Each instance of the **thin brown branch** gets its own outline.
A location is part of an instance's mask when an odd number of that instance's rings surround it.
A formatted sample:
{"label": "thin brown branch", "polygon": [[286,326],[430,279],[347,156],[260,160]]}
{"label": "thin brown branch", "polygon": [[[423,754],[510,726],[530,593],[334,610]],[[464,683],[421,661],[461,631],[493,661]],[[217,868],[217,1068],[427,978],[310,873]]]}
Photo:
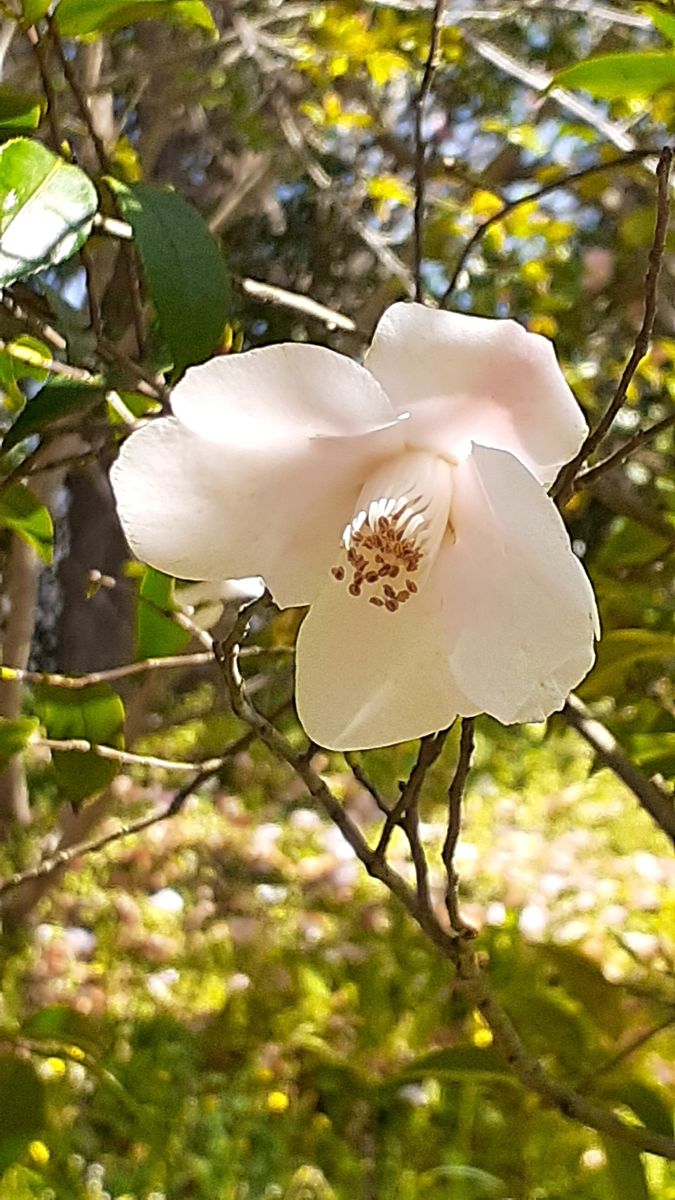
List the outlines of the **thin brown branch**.
{"label": "thin brown branch", "polygon": [[458,759],[455,771],[448,793],[448,824],[442,852],[442,859],[446,873],[446,906],[452,930],[462,934],[473,933],[461,918],[458,900],[458,878],[454,863],[454,856],[461,828],[461,806],[474,748],[474,718],[462,718]]}
{"label": "thin brown branch", "polygon": [[0,340],[0,351],[5,351],[13,358],[33,366],[38,366],[42,369],[77,382],[88,383],[94,385],[103,384],[103,376],[93,374],[87,370],[52,358],[45,358],[40,355],[32,348]]}
{"label": "thin brown branch", "polygon": [[611,733],[598,721],[592,717],[577,696],[571,695],[562,711],[562,716],[566,723],[576,729],[593,749],[600,761],[614,772],[636,797],[641,805],[675,845],[675,799],[653,781],[645,776],[622,749]]}
{"label": "thin brown branch", "polygon": [[572,1088],[552,1078],[537,1061],[527,1053],[510,1018],[490,992],[487,983],[469,943],[459,942],[463,990],[473,1004],[477,1007],[493,1034],[495,1045],[524,1087],[539,1096],[544,1103],[557,1109],[567,1117],[638,1149],[675,1161],[675,1139],[640,1126],[629,1124],[613,1112],[605,1109]]}
{"label": "thin brown branch", "polygon": [[457,285],[458,278],[473,250],[493,226],[500,223],[523,205],[537,202],[560,189],[569,187],[587,178],[638,162],[654,156],[654,150],[633,150],[610,161],[598,163],[563,176],[525,195],[504,203],[502,208],[482,222],[474,231],[462,249],[456,263],[445,292],[440,302],[441,307],[446,307]]}
{"label": "thin brown branch", "polygon": [[623,463],[651,440],[675,424],[675,413],[674,411],[648,428],[638,431],[615,451],[595,466],[577,475],[574,481],[574,489],[578,490],[594,482],[608,471]]}
{"label": "thin brown branch", "polygon": [[3,291],[1,302],[2,306],[12,318],[28,328],[41,339],[51,344],[56,350],[63,351],[67,349],[67,343],[60,333],[54,329],[47,323],[37,317],[16,300],[9,291]]}
{"label": "thin brown branch", "polygon": [[471,1004],[478,1008],[492,1031],[495,1045],[523,1086],[568,1117],[644,1151],[675,1160],[675,1139],[630,1124],[548,1075],[539,1062],[527,1053],[510,1018],[492,994],[471,942],[443,929],[430,906],[423,903],[418,891],[411,888],[383,857],[370,847],[360,830],[322,778],[313,769],[305,754],[295,749],[251,703],[245,694],[238,664],[238,642],[244,635],[250,610],[241,613],[229,638],[217,648],[217,655],[234,712],[268,748],[275,757],[291,766],[325,814],[334,822],[370,875],[382,882],[401,903],[439,952],[455,966],[459,977],[458,984]]}
{"label": "thin brown branch", "polygon": [[[44,878],[69,865],[78,858],[104,849],[118,841],[144,831],[154,825],[175,816],[182,808],[187,798],[202,784],[217,775],[225,763],[230,761],[237,755],[247,750],[256,737],[254,731],[249,731],[225,748],[218,767],[205,767],[178,790],[169,804],[162,810],[140,818],[135,821],[120,824],[113,830],[90,839],[64,848],[35,866],[12,876],[0,884],[0,897],[24,884]],[[273,710],[271,715],[274,720],[288,709],[290,701],[286,699]]]}
{"label": "thin brown branch", "polygon": [[179,655],[151,658],[109,669],[78,676],[67,676],[62,674],[20,670],[9,665],[0,665],[0,682],[18,679],[22,682],[40,684],[72,690],[79,690],[99,683],[112,681],[153,670],[191,667],[209,664],[215,661],[212,652],[205,651],[192,654]]}
{"label": "thin brown branch", "polygon": [[89,137],[94,147],[101,171],[105,174],[110,172],[110,160],[104,144],[95,127],[89,106],[72,61],[66,55],[63,46],[55,21],[51,16],[47,15],[46,19],[51,41],[59,61],[66,81],[69,87],[81,116]]}
{"label": "thin brown branch", "polygon": [[95,743],[88,740],[75,738],[67,739],[35,738],[30,742],[32,746],[45,747],[54,752],[92,753],[101,758],[125,765],[164,769],[172,771],[184,771],[215,772],[223,766],[225,761],[222,757],[196,762],[166,759],[150,755],[139,754],[103,744]]}
{"label": "thin brown branch", "polygon": [[418,94],[415,103],[414,120],[415,154],[414,255],[415,301],[422,301],[423,297],[422,267],[426,180],[425,165],[425,147],[423,133],[423,125],[426,106],[433,80],[440,38],[445,0],[435,0],[431,18],[431,30],[428,53]]}
{"label": "thin brown branch", "polygon": [[375,802],[379,810],[386,816],[390,813],[390,806],[384,799],[377,788],[372,784],[358,759],[357,755],[353,752],[347,751],[344,755],[346,761],[358,783],[369,793]]}
{"label": "thin brown branch", "polygon": [[26,31],[26,37],[33,50],[48,108],[46,113],[50,144],[55,153],[61,154],[63,140],[59,129],[57,113],[56,97],[44,44],[35,26],[31,26]]}
{"label": "thin brown branch", "polygon": [[577,454],[561,471],[550,492],[560,505],[564,504],[572,493],[576,476],[585,460],[595,451],[607,432],[624,403],[629,386],[642,359],[648,351],[656,313],[658,280],[665,247],[669,219],[670,197],[669,183],[674,151],[666,145],[661,151],[657,167],[657,193],[655,225],[644,288],[644,314],[641,326],[611,402],[593,430],[589,433]]}
{"label": "thin brown branch", "polygon": [[421,740],[417,759],[406,783],[402,785],[399,798],[388,813],[378,841],[375,853],[381,857],[385,857],[394,828],[402,825],[407,812],[417,807],[421,791],[428,771],[441,754],[449,731],[447,729],[436,734],[429,735]]}

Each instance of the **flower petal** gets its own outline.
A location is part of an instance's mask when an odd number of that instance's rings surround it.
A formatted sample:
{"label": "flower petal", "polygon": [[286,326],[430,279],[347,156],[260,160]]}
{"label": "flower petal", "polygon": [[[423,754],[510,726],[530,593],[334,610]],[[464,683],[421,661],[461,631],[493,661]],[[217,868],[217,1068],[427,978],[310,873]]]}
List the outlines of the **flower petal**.
{"label": "flower petal", "polygon": [[[140,558],[171,574],[197,580],[262,575],[280,607],[310,602],[335,556],[365,477],[384,459],[402,449],[401,435],[384,392],[366,371],[342,356],[314,347],[269,347],[268,350],[307,350],[309,355],[276,354],[261,350],[229,359],[219,359],[190,370],[174,393],[174,406],[182,418],[158,420],[129,437],[111,474],[122,523],[132,548]],[[250,358],[254,360],[253,368],[221,369]]]}
{"label": "flower petal", "polygon": [[212,442],[227,445],[280,445],[317,438],[354,437],[395,423],[395,414],[382,388],[360,364],[327,348],[301,343],[284,343],[229,356],[219,356],[189,369],[173,391],[171,401],[174,414],[186,427]]}
{"label": "flower petal", "polygon": [[470,442],[510,451],[541,481],[548,484],[555,478],[558,468],[577,452],[588,429],[582,413],[559,368],[552,343],[540,335],[529,333],[514,321],[482,318],[431,309],[416,303],[395,303],[382,316],[364,363],[381,383],[398,412],[411,414],[403,429],[410,447],[427,449],[461,461],[470,451]]}
{"label": "flower petal", "polygon": [[449,670],[446,631],[443,626],[438,588],[429,585],[394,613],[369,605],[363,598],[350,596],[343,585],[330,582],[318,595],[300,629],[296,649],[296,701],[300,720],[310,738],[320,745],[337,750],[375,748],[419,737],[449,726],[459,711],[468,714],[479,711],[457,689]]}
{"label": "flower petal", "polygon": [[518,460],[506,452],[476,446],[470,459],[456,467],[451,518],[457,535],[454,545],[447,541],[439,554],[438,565],[441,575],[452,670],[458,686],[475,706],[505,723],[542,720],[563,705],[572,688],[586,675],[594,660],[594,635],[600,634],[593,588],[581,564],[572,551],[561,516],[543,489]]}

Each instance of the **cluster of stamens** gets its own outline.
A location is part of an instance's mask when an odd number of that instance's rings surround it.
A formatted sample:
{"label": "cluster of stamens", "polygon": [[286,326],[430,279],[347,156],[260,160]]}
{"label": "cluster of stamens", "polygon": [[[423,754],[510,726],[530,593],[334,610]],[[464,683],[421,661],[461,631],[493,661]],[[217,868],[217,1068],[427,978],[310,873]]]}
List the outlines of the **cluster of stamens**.
{"label": "cluster of stamens", "polygon": [[418,590],[418,584],[412,577],[418,570],[424,554],[416,535],[424,520],[421,512],[414,507],[421,498],[417,497],[413,500],[400,501],[396,511],[390,512],[373,512],[378,506],[373,504],[368,514],[359,514],[364,518],[359,525],[356,521],[345,530],[344,539],[347,564],[331,567],[331,573],[338,582],[348,579],[348,593],[356,599],[362,595],[364,588],[370,591],[368,603],[393,613]]}

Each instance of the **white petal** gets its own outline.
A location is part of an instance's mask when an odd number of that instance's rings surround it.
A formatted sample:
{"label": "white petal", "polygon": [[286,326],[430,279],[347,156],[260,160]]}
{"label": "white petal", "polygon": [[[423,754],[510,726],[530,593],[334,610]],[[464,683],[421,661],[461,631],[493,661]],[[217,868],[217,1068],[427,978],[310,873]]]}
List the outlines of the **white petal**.
{"label": "white petal", "polygon": [[[400,429],[392,425],[356,436],[334,437],[299,436],[273,442],[265,425],[249,427],[250,439],[227,444],[200,437],[172,418],[154,422],[128,438],[111,473],[121,521],[131,547],[141,559],[170,574],[202,581],[262,574],[280,607],[310,602],[333,561],[344,525],[350,518],[363,481],[378,462],[401,449]],[[351,393],[344,398],[347,409],[354,399]],[[331,392],[335,381],[328,382],[325,392]]]}
{"label": "white petal", "polygon": [[299,717],[309,737],[320,745],[337,750],[375,748],[419,737],[449,726],[459,712],[473,713],[477,711],[458,690],[450,674],[438,593],[430,584],[394,613],[369,605],[363,597],[350,597],[343,584],[329,583],[318,596],[301,627],[296,648],[296,700]]}
{"label": "white petal", "polygon": [[559,368],[551,341],[525,330],[514,321],[482,318],[436,310],[414,303],[396,303],[386,311],[377,327],[364,363],[382,385],[399,413],[410,412],[403,430],[409,445],[443,454],[457,461],[469,454],[471,442],[511,451],[544,483],[554,480],[559,466],[574,456],[587,432],[585,419]]}
{"label": "white petal", "polygon": [[210,441],[227,445],[280,444],[318,438],[352,437],[390,425],[396,417],[381,387],[360,364],[327,348],[301,343],[286,343],[256,349],[240,354],[217,357],[189,369],[174,390],[171,399],[173,412],[186,427]]}
{"label": "white petal", "polygon": [[449,643],[453,644],[450,664],[458,685],[475,706],[505,723],[542,719],[561,708],[573,687],[584,677],[594,662],[594,635],[599,633],[596,602],[586,572],[572,551],[561,517],[544,490],[516,458],[505,452],[476,446],[470,459],[456,467],[451,517],[457,534],[455,544],[446,543],[439,554],[438,567],[445,577],[442,586]]}

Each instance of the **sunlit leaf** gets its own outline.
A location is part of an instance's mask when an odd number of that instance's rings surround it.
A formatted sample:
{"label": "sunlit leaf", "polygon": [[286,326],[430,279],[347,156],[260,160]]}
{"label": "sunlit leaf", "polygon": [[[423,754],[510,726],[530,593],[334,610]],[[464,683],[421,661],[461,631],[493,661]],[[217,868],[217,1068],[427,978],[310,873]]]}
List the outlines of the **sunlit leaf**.
{"label": "sunlit leaf", "polygon": [[[35,691],[35,709],[49,738],[57,740],[83,739],[89,742],[119,748],[123,748],[124,707],[120,698],[107,684],[97,684],[73,691],[41,684]],[[60,750],[53,752],[52,757],[55,772],[63,797],[75,805],[108,785],[119,769],[117,763],[90,752]]]}
{"label": "sunlit leaf", "polygon": [[654,4],[648,3],[643,6],[642,10],[652,23],[666,39],[675,44],[675,14],[668,12]]}
{"label": "sunlit leaf", "polygon": [[214,351],[232,314],[228,268],[217,244],[200,214],[177,193],[149,184],[125,185],[110,178],[109,183],[116,196],[124,217],[131,224],[143,264],[150,293],[156,309],[161,330],[173,356],[175,372],[179,373],[188,365],[202,361]]}
{"label": "sunlit leaf", "polygon": [[136,618],[136,656],[138,660],[154,657],[161,657],[178,653],[184,648],[189,639],[189,634],[178,625],[169,614],[177,609],[173,596],[173,578],[151,568],[146,568],[139,587]]}
{"label": "sunlit leaf", "polygon": [[600,56],[586,60],[560,72],[554,77],[554,84],[570,88],[581,89],[598,98],[607,99],[621,99],[629,97],[650,97],[665,88],[675,85],[675,52],[655,52],[633,53],[628,52]]}
{"label": "sunlit leaf", "polygon": [[91,181],[80,168],[67,163],[38,142],[15,138],[0,147],[0,284],[5,285],[68,258],[80,247],[87,236],[98,204],[96,191]]}
{"label": "sunlit leaf", "polygon": [[[3,770],[10,760],[24,749],[39,726],[38,718],[28,717],[20,717],[13,720],[5,718],[0,718],[0,770]],[[9,677],[2,671],[0,677],[5,679]]]}
{"label": "sunlit leaf", "polygon": [[53,551],[53,524],[49,511],[23,483],[16,483],[0,496],[0,526],[13,530],[35,549],[39,556],[47,563],[51,562]]}
{"label": "sunlit leaf", "polygon": [[207,5],[200,0],[60,0],[56,13],[56,21],[62,36],[73,37],[110,32],[141,21],[155,19],[201,28],[212,34],[216,34],[216,26]]}

